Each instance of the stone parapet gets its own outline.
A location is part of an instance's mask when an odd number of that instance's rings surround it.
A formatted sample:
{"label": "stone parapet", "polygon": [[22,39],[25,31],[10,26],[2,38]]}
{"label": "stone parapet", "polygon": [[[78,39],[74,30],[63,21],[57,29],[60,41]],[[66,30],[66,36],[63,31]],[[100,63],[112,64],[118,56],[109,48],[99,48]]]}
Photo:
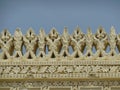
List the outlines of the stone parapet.
{"label": "stone parapet", "polygon": [[66,27],[65,29],[64,27],[63,34],[60,35],[55,28],[52,28],[49,34],[45,34],[45,30],[41,29],[39,34],[35,34],[33,29],[29,27],[29,29],[25,35],[23,35],[20,29],[21,28],[17,28],[14,34],[15,35],[11,35],[8,30],[3,30],[3,31],[0,35],[0,90],[120,90],[120,35],[115,33],[115,28],[111,26],[110,34],[106,33],[103,27],[99,27],[96,33],[92,33],[92,31],[88,27],[88,32],[85,34],[81,31],[79,27],[78,27],[74,30],[73,34],[69,34]]}

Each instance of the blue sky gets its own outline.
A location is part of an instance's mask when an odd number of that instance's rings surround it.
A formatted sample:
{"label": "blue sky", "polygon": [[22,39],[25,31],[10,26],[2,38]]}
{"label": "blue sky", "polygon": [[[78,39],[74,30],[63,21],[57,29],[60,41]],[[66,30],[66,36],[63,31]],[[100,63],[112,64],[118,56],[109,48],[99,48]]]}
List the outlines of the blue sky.
{"label": "blue sky", "polygon": [[36,33],[38,33],[40,28],[44,28],[46,33],[48,33],[52,27],[54,27],[59,31],[57,32],[62,33],[63,29],[65,26],[69,28],[68,29],[69,33],[72,33],[75,28],[75,27],[79,25],[83,32],[86,33],[88,27],[91,27],[92,31],[95,33],[97,29],[99,26],[103,26],[108,34],[110,30],[110,27],[113,25],[115,28],[117,33],[120,33],[120,0],[0,0],[0,32],[5,28],[6,28],[13,34],[16,28],[19,27],[20,27],[23,33],[26,33],[27,29],[31,27],[35,30]]}

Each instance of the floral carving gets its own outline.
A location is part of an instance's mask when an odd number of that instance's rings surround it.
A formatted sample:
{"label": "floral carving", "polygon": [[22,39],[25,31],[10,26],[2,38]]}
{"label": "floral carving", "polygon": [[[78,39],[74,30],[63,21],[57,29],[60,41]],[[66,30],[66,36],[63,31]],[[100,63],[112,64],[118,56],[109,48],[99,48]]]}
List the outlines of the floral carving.
{"label": "floral carving", "polygon": [[[23,35],[20,28],[17,28],[13,37],[6,28],[0,35],[0,86],[0,90],[2,90],[1,87],[6,89],[6,86],[12,90],[28,89],[39,88],[42,90],[50,90],[50,87],[59,87],[57,86],[64,87],[69,87],[73,90],[77,90],[81,89],[82,85],[84,87],[99,87],[104,89],[102,90],[109,90],[113,89],[113,86],[118,88],[117,86],[120,86],[120,81],[118,80],[120,77],[120,62],[119,60],[120,56],[119,51],[120,53],[120,35],[115,33],[115,28],[111,27],[110,35],[106,33],[103,27],[99,27],[96,34],[92,33],[91,29],[89,27],[87,34],[85,34],[81,31],[79,27],[77,27],[72,35],[69,34],[67,28],[65,27],[62,35],[59,34],[55,28],[52,28],[49,34],[45,34],[44,30],[40,28],[40,32],[38,36],[35,34],[32,28],[30,28],[27,32],[27,34]],[[69,51],[71,46],[73,51]],[[111,48],[107,51],[108,46],[109,47]],[[92,49],[95,47],[95,50]],[[24,48],[25,45],[25,50]]]}
{"label": "floral carving", "polygon": [[72,35],[69,34],[66,26],[65,29],[64,27],[63,34],[61,35],[57,32],[56,28],[52,28],[49,34],[45,34],[45,31],[42,29],[40,29],[40,31],[38,35],[35,34],[32,28],[29,28],[26,34],[27,35],[23,35],[20,28],[17,28],[15,32],[13,38],[12,36],[8,31],[6,28],[0,35],[0,48],[1,52],[0,57],[2,60],[7,59],[15,58],[20,60],[21,59],[25,59],[44,60],[53,60],[48,58],[55,58],[55,60],[61,60],[61,58],[65,58],[65,57],[71,60],[78,58],[78,59],[83,60],[91,59],[94,60],[100,59],[105,60],[111,60],[115,57],[117,59],[119,59],[120,55],[119,56],[120,48],[120,35],[115,33],[115,28],[112,26],[110,30],[110,34],[107,34],[102,26],[98,28],[96,34],[92,33],[91,29],[89,27],[87,33],[85,34],[81,31],[79,27],[77,27],[74,31]]}

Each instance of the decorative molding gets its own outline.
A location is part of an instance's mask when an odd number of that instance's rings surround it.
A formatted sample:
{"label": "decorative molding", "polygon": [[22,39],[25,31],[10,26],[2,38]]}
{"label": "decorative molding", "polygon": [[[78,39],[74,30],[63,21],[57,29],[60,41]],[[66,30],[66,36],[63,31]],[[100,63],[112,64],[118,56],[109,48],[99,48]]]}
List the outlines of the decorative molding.
{"label": "decorative molding", "polygon": [[70,87],[71,89],[72,90],[79,90],[80,87],[88,87],[86,88],[90,87],[89,88],[93,87],[91,88],[97,87],[101,87],[101,90],[115,90],[110,88],[117,87],[115,88],[120,88],[120,81],[113,81],[115,80],[111,81],[98,81],[100,80],[96,81],[87,81],[89,80],[85,81],[72,81],[69,80],[65,81],[29,81],[21,82],[23,81],[19,82],[14,81],[16,82],[0,82],[0,88],[6,88],[7,85],[7,88],[10,88],[10,90],[20,90],[21,87],[21,89],[24,88],[22,89],[26,88],[24,89],[31,88],[40,88],[42,90],[49,90],[50,87],[59,87],[57,88],[62,87],[64,88],[68,87],[66,88]]}
{"label": "decorative molding", "polygon": [[4,65],[0,66],[0,79],[52,79],[52,78],[56,79],[60,78],[65,79],[69,78],[74,79],[83,79],[81,78],[88,79],[86,78],[93,79],[101,79],[120,78],[120,66],[118,65],[61,65],[63,64],[59,65],[55,65],[56,64],[52,65]]}
{"label": "decorative molding", "polygon": [[[79,88],[82,87],[101,87],[101,90],[114,90],[113,86],[118,88],[120,85],[120,34],[116,34],[115,32],[115,28],[111,27],[110,35],[106,33],[103,27],[99,27],[96,33],[93,34],[90,29],[91,28],[88,28],[88,32],[85,34],[81,31],[79,27],[77,27],[74,32],[70,35],[65,27],[62,35],[59,34],[55,28],[52,28],[49,34],[46,34],[43,29],[41,29],[39,34],[37,35],[35,34],[33,29],[29,27],[29,29],[25,35],[23,35],[20,29],[21,28],[17,28],[13,36],[10,34],[8,30],[4,30],[0,35],[0,51],[1,49],[0,55],[0,90],[1,90],[1,88],[6,88],[6,86],[12,90],[30,89],[38,88],[41,90],[49,90],[51,86],[52,87],[69,87],[73,90],[83,90]],[[72,47],[72,51],[70,52],[70,48],[68,47]]]}
{"label": "decorative molding", "polygon": [[[19,60],[27,60],[25,59],[31,60],[31,59],[40,61],[38,60],[48,61],[52,59],[59,61],[64,60],[74,60],[75,57],[75,59],[84,60],[111,60],[116,59],[114,60],[119,60],[120,56],[119,52],[120,50],[120,35],[115,33],[115,29],[116,28],[112,27],[111,28],[110,34],[107,34],[104,29],[103,27],[99,27],[96,33],[92,33],[90,28],[88,28],[88,32],[85,34],[81,31],[79,27],[77,27],[71,35],[68,33],[67,28],[64,28],[63,34],[61,35],[59,34],[55,28],[52,28],[49,34],[45,34],[45,33],[43,29],[41,29],[39,34],[37,35],[35,34],[33,29],[31,28],[29,28],[29,29],[25,35],[23,35],[20,28],[17,28],[13,36],[9,33],[9,31],[5,29],[1,34],[0,37],[0,47],[1,51],[0,55],[1,61],[4,60],[11,60],[13,61],[18,59]],[[69,50],[71,49],[68,47],[72,47],[72,51],[70,52]],[[109,50],[107,49],[108,47],[109,49]],[[93,49],[94,47],[94,51]]]}

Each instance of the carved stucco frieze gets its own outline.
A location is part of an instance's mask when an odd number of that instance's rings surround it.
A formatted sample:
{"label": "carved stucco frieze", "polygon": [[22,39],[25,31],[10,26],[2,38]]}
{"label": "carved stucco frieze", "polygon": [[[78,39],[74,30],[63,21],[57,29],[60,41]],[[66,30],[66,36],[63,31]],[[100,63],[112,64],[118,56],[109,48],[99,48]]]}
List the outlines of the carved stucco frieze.
{"label": "carved stucco frieze", "polygon": [[[111,86],[115,87],[120,86],[120,80],[119,82],[120,74],[120,53],[119,55],[120,49],[120,35],[115,33],[115,28],[111,26],[110,34],[106,33],[103,27],[99,27],[96,33],[92,33],[91,29],[89,27],[86,34],[83,33],[79,27],[77,27],[73,33],[74,34],[69,34],[69,33],[66,27],[65,27],[61,36],[57,31],[56,28],[52,28],[49,34],[46,34],[44,30],[40,28],[40,31],[38,35],[35,34],[33,29],[29,27],[29,29],[25,35],[23,34],[22,33],[20,28],[17,28],[13,36],[8,31],[6,28],[0,35],[0,51],[1,49],[0,56],[0,90],[1,90],[1,87],[6,87],[6,86],[10,88],[10,90],[27,90],[29,88],[39,88],[42,90],[50,90],[51,87],[59,87],[57,86],[64,87],[62,86],[71,88],[71,90],[82,90],[82,88],[87,87],[99,87],[103,90],[113,90]],[[72,47],[72,50],[70,50],[70,47]]]}
{"label": "carved stucco frieze", "polygon": [[28,88],[41,88],[41,90],[49,90],[49,88],[54,87],[58,88],[62,87],[64,89],[66,87],[72,88],[69,90],[80,90],[78,89],[83,90],[79,88],[85,87],[84,88],[86,87],[95,89],[93,88],[97,87],[102,88],[97,90],[111,90],[112,87],[119,87],[120,83],[120,81],[72,81],[68,80],[70,81],[30,81],[14,82],[0,82],[0,87],[6,88],[7,85],[8,88],[12,88],[9,90],[22,90],[20,89],[24,90],[24,89],[26,90]]}
{"label": "carved stucco frieze", "polygon": [[[23,35],[20,28],[17,28],[13,36],[5,29],[0,35],[0,46],[1,52],[0,56],[1,60],[7,59],[9,60],[13,58],[18,58],[28,59],[41,60],[42,58],[45,60],[49,60],[49,58],[58,58],[55,60],[60,60],[60,58],[68,58],[72,60],[75,58],[79,58],[79,60],[84,60],[88,59],[95,60],[100,59],[105,60],[109,60],[114,58],[118,60],[120,57],[119,50],[120,52],[120,35],[115,33],[115,28],[112,26],[109,34],[106,33],[103,27],[100,26],[95,34],[93,33],[92,32],[90,28],[88,28],[88,32],[85,34],[83,33],[79,27],[77,27],[73,33],[73,34],[70,35],[68,32],[67,27],[64,28],[63,33],[61,36],[57,31],[56,28],[52,28],[49,34],[45,34],[45,31],[42,29],[40,29],[40,31],[38,35],[35,34],[33,29],[31,28],[30,27],[25,35]],[[70,47],[72,47],[72,50],[70,50]]]}
{"label": "carved stucco frieze", "polygon": [[30,79],[33,78],[33,79],[37,78],[41,79],[46,78],[46,79],[53,78],[61,78],[65,79],[66,78],[74,78],[72,79],[79,78],[92,78],[90,79],[95,78],[99,79],[106,78],[119,78],[120,76],[120,66],[118,65],[107,65],[109,66],[103,65],[39,65],[41,66],[37,65],[3,65],[5,66],[0,66],[0,78],[3,79],[8,79],[13,78],[11,79],[19,78],[23,79],[26,78]]}

